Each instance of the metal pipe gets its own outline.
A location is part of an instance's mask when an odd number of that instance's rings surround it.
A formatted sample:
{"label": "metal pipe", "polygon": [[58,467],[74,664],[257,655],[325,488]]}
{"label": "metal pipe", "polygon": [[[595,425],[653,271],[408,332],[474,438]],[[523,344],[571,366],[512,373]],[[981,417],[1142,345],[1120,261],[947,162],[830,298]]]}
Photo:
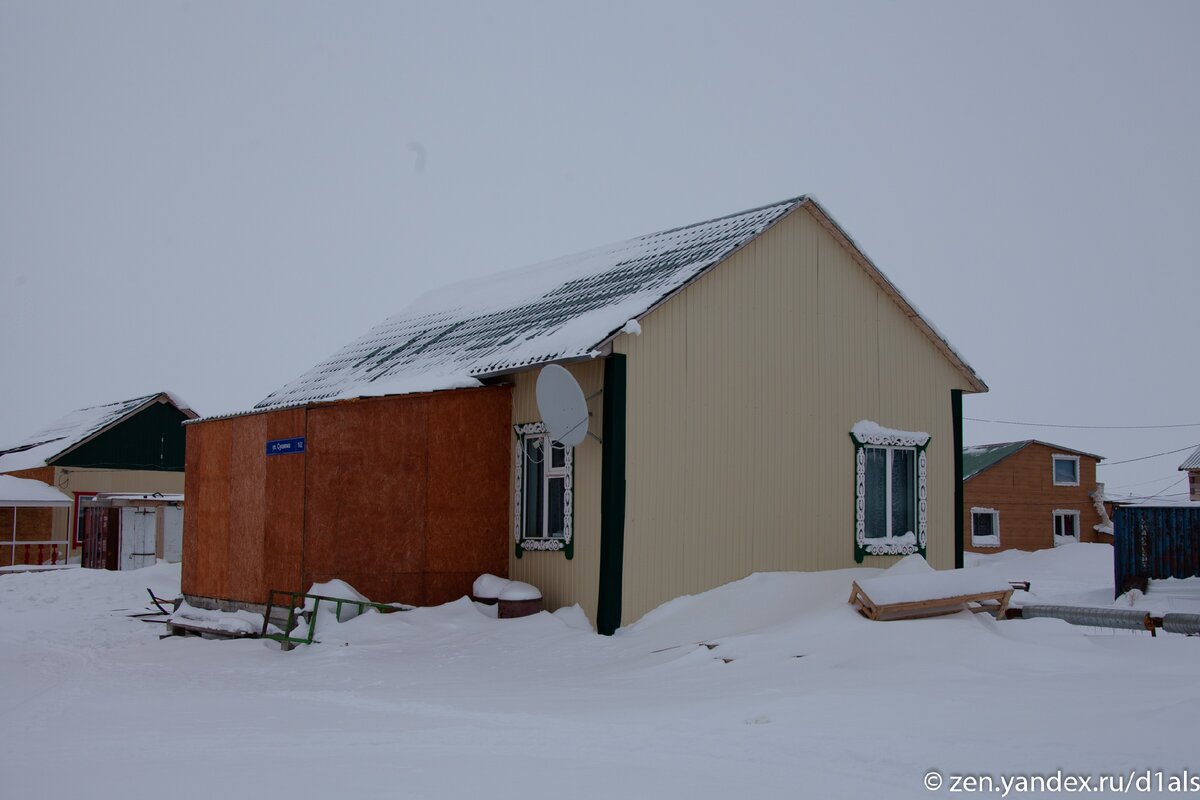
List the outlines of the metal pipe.
{"label": "metal pipe", "polygon": [[1025,605],[1020,610],[1022,619],[1043,618],[1056,618],[1074,625],[1139,630],[1154,630],[1154,625],[1149,612],[1132,609],[1081,607],[1062,605]]}
{"label": "metal pipe", "polygon": [[1169,632],[1190,635],[1200,634],[1200,614],[1182,613],[1167,613],[1162,617],[1161,624],[1162,629]]}

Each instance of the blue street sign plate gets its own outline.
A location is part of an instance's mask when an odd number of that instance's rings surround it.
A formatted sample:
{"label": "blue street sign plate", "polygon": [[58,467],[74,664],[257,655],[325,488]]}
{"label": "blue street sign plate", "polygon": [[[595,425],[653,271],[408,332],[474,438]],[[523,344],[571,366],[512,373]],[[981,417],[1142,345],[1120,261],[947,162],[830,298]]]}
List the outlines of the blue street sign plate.
{"label": "blue street sign plate", "polygon": [[305,437],[295,437],[286,439],[272,440],[266,442],[266,455],[271,456],[305,452]]}

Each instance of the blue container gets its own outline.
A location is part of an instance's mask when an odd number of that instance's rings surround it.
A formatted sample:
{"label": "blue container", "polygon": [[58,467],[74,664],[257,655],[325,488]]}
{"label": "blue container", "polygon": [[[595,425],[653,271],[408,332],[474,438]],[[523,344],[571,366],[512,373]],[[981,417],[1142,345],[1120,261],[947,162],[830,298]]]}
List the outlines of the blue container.
{"label": "blue container", "polygon": [[1138,579],[1186,578],[1200,576],[1200,506],[1130,506],[1117,506],[1114,513],[1114,595],[1119,595]]}

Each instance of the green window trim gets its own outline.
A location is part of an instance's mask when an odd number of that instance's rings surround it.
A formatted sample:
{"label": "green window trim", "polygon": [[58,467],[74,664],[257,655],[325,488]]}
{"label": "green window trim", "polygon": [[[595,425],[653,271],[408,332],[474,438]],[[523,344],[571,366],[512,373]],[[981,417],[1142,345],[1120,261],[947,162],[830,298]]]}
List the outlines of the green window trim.
{"label": "green window trim", "polygon": [[[889,430],[868,421],[862,421],[854,426],[850,435],[855,447],[855,482],[854,505],[855,537],[855,561],[861,564],[867,555],[906,555],[918,553],[925,558],[928,534],[927,450],[931,437],[925,433]],[[890,534],[887,538],[867,536],[868,496],[867,463],[869,450],[908,451],[915,454],[915,536],[904,536],[893,539]],[[892,457],[889,453],[887,480],[891,480]],[[890,519],[892,508],[888,507],[885,512]]]}
{"label": "green window trim", "polygon": [[[528,551],[561,551],[567,559],[573,559],[573,448],[563,447],[563,465],[547,467],[541,462],[539,491],[534,495],[538,504],[546,503],[540,511],[530,512],[526,507],[528,502],[526,472],[528,467],[526,455],[531,444],[544,454],[551,452],[551,440],[542,421],[514,426],[516,437],[514,456],[514,525],[515,555],[520,558]],[[563,481],[562,510],[562,531],[560,536],[547,536],[544,529],[550,524],[549,495],[550,481]],[[528,518],[540,520],[542,529],[536,532],[541,535],[530,536],[526,529]]]}

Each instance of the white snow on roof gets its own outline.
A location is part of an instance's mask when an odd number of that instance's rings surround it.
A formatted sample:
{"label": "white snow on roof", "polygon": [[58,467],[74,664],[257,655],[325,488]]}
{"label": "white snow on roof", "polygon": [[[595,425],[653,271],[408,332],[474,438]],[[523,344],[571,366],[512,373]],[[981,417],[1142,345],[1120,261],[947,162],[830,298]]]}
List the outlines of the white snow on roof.
{"label": "white snow on roof", "polygon": [[79,409],[71,412],[21,441],[0,449],[0,473],[43,467],[56,456],[163,395],[188,416],[194,416],[195,412],[182,399],[170,392],[160,392],[123,401]]}
{"label": "white snow on roof", "polygon": [[73,502],[71,498],[55,488],[41,481],[0,474],[0,507],[70,507]]}
{"label": "white snow on roof", "polygon": [[261,409],[356,396],[372,383],[401,376],[399,388],[412,384],[425,391],[462,385],[464,378],[478,378],[549,362],[595,357],[597,348],[679,288],[733,252],[804,201],[802,197],[696,224],[656,233],[531,266],[457,284],[431,292],[256,405]]}

